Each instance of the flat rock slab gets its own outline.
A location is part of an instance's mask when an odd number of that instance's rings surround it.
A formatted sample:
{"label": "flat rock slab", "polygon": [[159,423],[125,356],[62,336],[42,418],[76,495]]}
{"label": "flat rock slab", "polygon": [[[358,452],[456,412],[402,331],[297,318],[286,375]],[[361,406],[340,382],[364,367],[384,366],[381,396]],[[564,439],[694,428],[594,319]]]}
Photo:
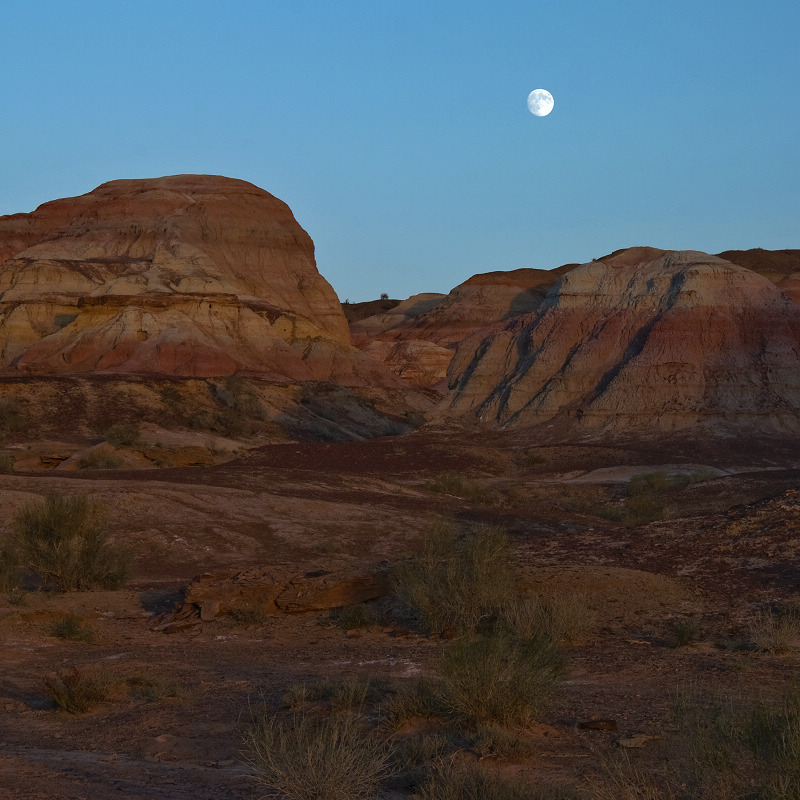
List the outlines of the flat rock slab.
{"label": "flat rock slab", "polygon": [[215,613],[226,613],[243,608],[258,608],[266,613],[318,611],[347,606],[376,599],[388,592],[388,575],[385,565],[321,565],[300,572],[295,565],[280,564],[247,568],[243,570],[206,574],[196,577],[189,586],[186,600],[204,610],[212,607]]}

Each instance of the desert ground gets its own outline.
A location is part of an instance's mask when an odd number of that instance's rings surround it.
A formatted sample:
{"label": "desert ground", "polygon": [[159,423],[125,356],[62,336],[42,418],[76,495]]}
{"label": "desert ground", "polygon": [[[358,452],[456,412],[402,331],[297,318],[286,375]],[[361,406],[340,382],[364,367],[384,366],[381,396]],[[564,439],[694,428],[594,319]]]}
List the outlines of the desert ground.
{"label": "desert ground", "polygon": [[[49,492],[86,493],[104,503],[109,532],[135,552],[135,574],[120,590],[63,593],[23,589],[0,594],[0,797],[21,798],[255,798],[263,795],[244,741],[253,719],[266,708],[281,708],[296,687],[370,680],[381,689],[369,722],[379,727],[380,705],[422,677],[434,677],[450,636],[428,635],[396,616],[389,588],[366,604],[372,613],[350,630],[342,624],[343,608],[304,610],[302,600],[287,610],[203,614],[186,601],[194,576],[282,564],[297,576],[332,571],[384,574],[418,548],[433,518],[450,518],[462,533],[483,522],[502,527],[511,536],[525,593],[548,597],[580,597],[587,621],[563,646],[567,670],[548,711],[524,730],[525,753],[501,755],[454,737],[445,755],[539,784],[582,791],[608,778],[618,766],[658,782],[681,751],[686,735],[671,709],[686,686],[732,698],[777,697],[796,677],[800,659],[797,640],[772,647],[757,636],[768,615],[795,609],[800,578],[800,470],[773,448],[712,453],[688,442],[669,448],[597,445],[528,446],[517,435],[426,430],[358,442],[291,442],[258,447],[218,465],[161,469],[0,474],[0,499],[6,524],[24,504]],[[49,676],[101,670],[113,676],[117,689],[84,714],[57,709],[45,682]],[[625,512],[626,489],[632,476],[653,474],[693,476],[662,489],[643,520]],[[383,783],[383,798],[412,798],[419,775],[402,772]],[[91,633],[84,642],[59,637],[57,625],[70,613]],[[391,734],[399,742],[440,723],[412,718]],[[442,475],[459,476],[454,488],[437,484]]]}

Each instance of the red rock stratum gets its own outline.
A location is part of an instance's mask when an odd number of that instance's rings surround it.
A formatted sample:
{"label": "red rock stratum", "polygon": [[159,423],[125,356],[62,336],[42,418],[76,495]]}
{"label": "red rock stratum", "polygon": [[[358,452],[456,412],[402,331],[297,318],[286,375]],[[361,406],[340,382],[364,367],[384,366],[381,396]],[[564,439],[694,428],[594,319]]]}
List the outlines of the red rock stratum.
{"label": "red rock stratum", "polygon": [[712,255],[691,251],[663,251],[650,248],[630,248],[566,272],[538,309],[485,336],[477,335],[461,344],[449,368],[451,393],[441,403],[440,412],[508,426],[566,423],[581,429],[616,432],[665,433],[704,423],[722,431],[727,425],[796,432],[800,429],[800,309],[766,277]]}
{"label": "red rock stratum", "polygon": [[369,359],[350,345],[349,330],[336,294],[316,269],[313,243],[285,203],[246,181],[213,176],[186,175],[144,180],[119,180],[106,183],[86,195],[45,203],[31,213],[0,217],[0,370],[6,374],[145,373],[200,377],[225,375],[240,371],[281,380],[327,380],[356,385],[387,376]]}

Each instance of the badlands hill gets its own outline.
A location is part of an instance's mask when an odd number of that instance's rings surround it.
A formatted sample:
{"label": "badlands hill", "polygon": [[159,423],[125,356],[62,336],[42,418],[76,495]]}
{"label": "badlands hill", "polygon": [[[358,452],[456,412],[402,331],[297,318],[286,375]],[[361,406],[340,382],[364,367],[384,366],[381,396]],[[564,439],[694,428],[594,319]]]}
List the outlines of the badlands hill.
{"label": "badlands hill", "polygon": [[86,195],[46,203],[31,213],[0,217],[0,370],[6,374],[147,373],[194,377],[221,376],[244,372],[275,380],[328,380],[349,386],[392,379],[351,345],[347,323],[334,290],[316,270],[313,241],[295,220],[288,206],[267,192],[243,181],[213,176],[182,175],[149,180],[120,180],[106,183]]}
{"label": "badlands hill", "polygon": [[[477,274],[445,294],[418,294],[402,302],[382,300],[345,309],[316,268],[313,243],[284,202],[247,182],[214,176],[184,175],[153,179],[112,181],[83,196],[48,202],[31,213],[0,216],[0,390],[51,431],[55,419],[71,419],[88,437],[99,413],[180,425],[211,419],[206,427],[223,432],[231,428],[213,421],[246,405],[283,435],[355,438],[410,430],[424,419],[548,431],[556,435],[660,433],[700,427],[722,433],[729,429],[800,433],[800,251],[728,251],[720,256],[636,246],[583,265],[568,264],[555,270],[521,269]],[[221,381],[232,376],[252,382],[233,391]]]}
{"label": "badlands hill", "polygon": [[450,391],[440,406],[440,414],[479,420],[493,425],[531,427],[546,424],[551,428],[614,433],[663,433],[700,426],[722,433],[727,428],[797,433],[800,429],[800,307],[764,276],[718,257],[691,251],[676,252],[633,247],[565,272],[538,309],[492,331],[477,334],[461,343],[449,369]]}

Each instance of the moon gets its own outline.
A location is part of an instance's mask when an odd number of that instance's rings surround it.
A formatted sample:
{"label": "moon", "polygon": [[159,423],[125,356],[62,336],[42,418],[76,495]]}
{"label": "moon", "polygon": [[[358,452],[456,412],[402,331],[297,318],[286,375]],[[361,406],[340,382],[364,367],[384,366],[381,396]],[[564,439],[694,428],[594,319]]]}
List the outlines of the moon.
{"label": "moon", "polygon": [[550,92],[544,89],[535,89],[528,94],[527,104],[529,110],[534,116],[541,117],[548,115],[553,110],[554,104],[554,100]]}

